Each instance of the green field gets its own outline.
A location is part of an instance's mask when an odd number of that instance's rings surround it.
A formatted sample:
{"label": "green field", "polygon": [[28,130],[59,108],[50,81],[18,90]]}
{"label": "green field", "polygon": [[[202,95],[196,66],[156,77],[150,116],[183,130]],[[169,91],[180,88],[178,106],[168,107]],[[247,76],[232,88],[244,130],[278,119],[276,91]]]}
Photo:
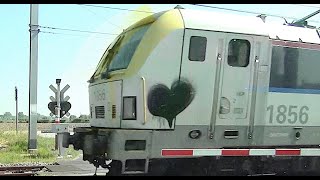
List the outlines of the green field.
{"label": "green field", "polygon": [[[6,123],[0,123],[0,134],[1,132],[10,131],[15,131],[16,127],[16,124],[13,122],[8,122]],[[52,128],[52,124],[56,124],[54,123],[37,123],[37,131],[47,130]],[[89,123],[68,123],[69,127],[70,130],[74,128],[74,127],[85,126],[89,126]],[[18,123],[18,131],[28,131],[28,123]]]}
{"label": "green field", "polygon": [[[29,155],[28,148],[28,135],[26,131],[17,133],[17,135],[15,131],[0,131],[0,164],[25,163],[52,163],[56,162],[59,153],[55,149],[55,138],[47,138],[38,136],[37,139],[37,149],[38,150]],[[64,159],[72,159],[78,157],[81,153],[78,151],[74,151],[71,147],[67,149]]]}

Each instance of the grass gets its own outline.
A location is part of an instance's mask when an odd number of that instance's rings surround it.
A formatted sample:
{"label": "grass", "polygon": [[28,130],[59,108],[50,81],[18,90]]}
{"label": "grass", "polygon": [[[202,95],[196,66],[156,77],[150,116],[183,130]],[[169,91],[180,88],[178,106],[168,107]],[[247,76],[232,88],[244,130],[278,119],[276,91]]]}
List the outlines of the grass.
{"label": "grass", "polygon": [[[42,137],[38,136],[37,139],[37,151],[31,154],[28,153],[28,134],[25,132],[20,132],[17,134],[11,131],[4,132],[0,132],[0,164],[23,163],[31,162],[32,163],[36,162],[39,163],[52,163],[56,162],[59,153],[55,150],[55,139],[53,138]],[[73,150],[71,147],[67,149],[65,154],[69,156],[64,156],[64,159],[72,159],[78,157],[81,152]]]}

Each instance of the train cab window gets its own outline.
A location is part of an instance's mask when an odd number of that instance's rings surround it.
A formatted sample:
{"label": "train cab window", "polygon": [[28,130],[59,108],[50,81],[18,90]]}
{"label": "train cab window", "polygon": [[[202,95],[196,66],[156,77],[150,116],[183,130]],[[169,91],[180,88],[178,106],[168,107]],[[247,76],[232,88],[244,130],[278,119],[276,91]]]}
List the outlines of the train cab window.
{"label": "train cab window", "polygon": [[230,66],[237,67],[244,67],[248,66],[249,62],[250,52],[250,42],[246,40],[240,39],[233,39],[229,42],[228,53],[228,63]]}
{"label": "train cab window", "polygon": [[190,39],[189,54],[189,60],[192,61],[203,61],[205,60],[206,50],[207,42],[207,38],[205,37],[196,36],[192,36]]}
{"label": "train cab window", "polygon": [[109,66],[107,67],[108,71],[113,71],[127,68],[137,48],[145,34],[150,26],[150,24],[148,24],[131,30],[125,34],[113,48],[109,51],[111,57],[110,58],[112,59]]}

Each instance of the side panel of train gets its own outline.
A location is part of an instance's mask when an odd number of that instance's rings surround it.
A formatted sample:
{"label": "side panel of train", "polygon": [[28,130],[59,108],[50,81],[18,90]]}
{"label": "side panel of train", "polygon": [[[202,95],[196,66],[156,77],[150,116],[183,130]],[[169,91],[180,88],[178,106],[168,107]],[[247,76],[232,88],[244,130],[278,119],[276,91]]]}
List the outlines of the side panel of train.
{"label": "side panel of train", "polygon": [[[284,60],[284,49],[291,49],[272,45],[273,40],[264,37],[190,29],[186,29],[184,33],[181,64],[179,53],[172,52],[169,57],[164,53],[162,57],[150,56],[151,60],[143,66],[141,73],[146,78],[147,96],[150,101],[150,94],[157,91],[155,87],[166,87],[167,92],[172,94],[171,99],[178,92],[184,94],[175,105],[183,105],[170,126],[168,115],[170,110],[174,111],[170,104],[165,104],[167,114],[153,114],[149,101],[146,103],[148,110],[145,123],[142,115],[139,123],[133,123],[125,128],[147,129],[149,123],[149,128],[170,128],[175,130],[164,131],[132,130],[121,130],[112,137],[111,142],[117,142],[117,146],[109,150],[109,155],[123,162],[123,172],[126,168],[130,169],[130,159],[156,159],[152,162],[164,162],[158,159],[170,158],[167,162],[184,164],[184,160],[170,159],[176,157],[191,157],[187,151],[175,154],[165,153],[163,149],[200,149],[196,156],[212,156],[221,154],[214,152],[213,148],[240,147],[286,147],[294,145],[315,145],[319,144],[318,132],[317,111],[310,111],[310,105],[316,107],[317,90],[301,90],[303,85],[296,89],[298,81],[290,78],[300,78],[304,82],[312,83],[312,80],[316,80],[311,88],[316,89],[317,79],[305,72],[316,73],[316,64],[302,63],[301,60],[307,59],[302,54],[307,51],[309,62],[316,63],[315,54],[320,51],[301,49],[292,49],[296,51],[301,51],[302,56],[293,56],[299,59],[290,65],[279,67],[279,64],[293,61],[291,56]],[[295,158],[290,159],[280,159],[279,167],[275,164],[273,171],[286,171],[287,165],[294,160],[298,163],[296,169],[306,163],[316,163],[317,159],[308,160]],[[163,45],[172,40],[183,41],[180,37],[182,33],[175,32],[168,36],[157,48],[159,52],[169,52],[172,47]],[[228,159],[242,164],[240,170],[244,164],[249,163],[251,169],[260,158],[247,157]],[[157,61],[168,58],[173,55],[177,57],[166,63],[166,71],[157,71],[155,67],[164,67],[162,63],[156,66]],[[137,78],[136,83],[131,79],[127,80],[129,90],[138,85],[141,80]],[[199,138],[190,138],[190,132],[198,129],[201,133]],[[165,78],[167,73],[176,74],[180,79],[180,84],[175,84],[178,78]],[[277,158],[264,161],[270,169]],[[144,144],[144,153],[135,151],[139,144]],[[224,162],[211,159],[210,161],[220,165],[225,168]],[[137,102],[138,108],[143,106],[143,100]],[[160,93],[156,95],[160,102],[163,98]],[[286,105],[277,109],[271,108],[278,105]],[[136,96],[137,93],[129,94],[123,93],[127,96]],[[153,101],[156,107],[163,105]],[[213,149],[209,153],[204,150],[208,148]],[[239,54],[236,50],[240,50],[246,54]],[[317,169],[317,165],[307,167]],[[300,73],[301,77],[292,75]],[[287,107],[292,110],[281,110]],[[132,151],[127,144],[131,144]],[[296,68],[297,64],[303,67]],[[180,68],[169,69],[176,66]],[[316,114],[310,116],[311,112]],[[141,83],[138,87],[143,87]]]}
{"label": "side panel of train", "polygon": [[[214,147],[243,146],[262,144],[264,138],[261,134],[261,127],[264,123],[264,108],[266,104],[270,55],[270,45],[267,37],[228,33],[209,31],[203,31],[192,29],[187,29],[185,35],[183,59],[181,70],[181,77],[190,80],[195,89],[195,96],[194,100],[186,110],[177,116],[176,124],[183,126],[191,126],[194,130],[195,126],[202,125],[203,138],[209,140],[206,144]],[[193,54],[193,52],[200,52],[204,54]],[[191,50],[195,48],[203,48],[201,49]],[[260,91],[255,90],[259,87]],[[197,45],[202,42],[203,45]]]}
{"label": "side panel of train", "polygon": [[306,44],[295,42],[273,41],[274,47],[273,46],[270,79],[270,84],[268,98],[268,103],[266,117],[266,125],[268,129],[264,135],[271,138],[264,144],[272,144],[275,140],[281,144],[314,145],[320,144],[319,140],[320,136],[319,130],[320,126],[320,115],[318,110],[319,108],[320,79],[318,78],[320,74],[319,69],[320,63],[319,59],[320,55],[320,46],[313,44]]}

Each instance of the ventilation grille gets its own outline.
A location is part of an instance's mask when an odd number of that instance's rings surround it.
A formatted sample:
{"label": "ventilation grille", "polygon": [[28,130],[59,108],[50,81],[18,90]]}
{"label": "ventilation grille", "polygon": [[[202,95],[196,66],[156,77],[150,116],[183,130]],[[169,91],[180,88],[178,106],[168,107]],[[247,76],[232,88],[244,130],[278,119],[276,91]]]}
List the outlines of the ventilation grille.
{"label": "ventilation grille", "polygon": [[100,118],[105,118],[105,107],[103,106],[95,106],[95,114],[97,119]]}
{"label": "ventilation grille", "polygon": [[116,117],[116,105],[112,105],[112,119],[115,119]]}

